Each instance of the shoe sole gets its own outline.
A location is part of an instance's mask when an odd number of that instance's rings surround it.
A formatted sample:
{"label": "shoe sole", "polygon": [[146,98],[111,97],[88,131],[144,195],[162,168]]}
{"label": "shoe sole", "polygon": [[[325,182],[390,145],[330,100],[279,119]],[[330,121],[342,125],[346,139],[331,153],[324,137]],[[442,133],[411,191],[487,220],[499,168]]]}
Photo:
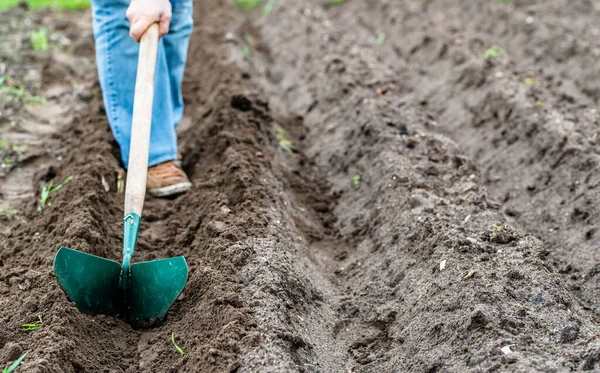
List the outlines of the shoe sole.
{"label": "shoe sole", "polygon": [[184,182],[160,188],[149,189],[148,191],[152,196],[157,197],[165,197],[183,193],[187,191],[192,186],[192,182]]}

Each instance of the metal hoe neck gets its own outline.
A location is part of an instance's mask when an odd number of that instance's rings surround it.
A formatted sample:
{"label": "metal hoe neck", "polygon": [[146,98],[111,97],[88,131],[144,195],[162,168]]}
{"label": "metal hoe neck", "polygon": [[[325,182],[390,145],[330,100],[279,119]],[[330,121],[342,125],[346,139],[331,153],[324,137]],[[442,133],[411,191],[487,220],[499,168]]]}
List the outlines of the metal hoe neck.
{"label": "metal hoe neck", "polygon": [[135,213],[127,213],[124,218],[123,239],[123,259],[120,280],[120,286],[122,290],[128,290],[128,285],[130,273],[130,266],[131,260],[134,254],[135,248],[137,241],[141,219],[139,215]]}

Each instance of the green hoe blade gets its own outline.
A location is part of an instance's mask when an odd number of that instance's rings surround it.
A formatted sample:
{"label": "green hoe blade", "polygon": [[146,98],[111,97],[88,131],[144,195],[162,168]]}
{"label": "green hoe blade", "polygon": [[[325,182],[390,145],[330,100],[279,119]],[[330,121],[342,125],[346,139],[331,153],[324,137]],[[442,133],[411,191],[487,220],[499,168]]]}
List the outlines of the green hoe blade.
{"label": "green hoe blade", "polygon": [[184,288],[187,281],[188,273],[188,268],[184,257],[180,256],[171,258],[131,264],[129,284],[127,295],[128,319],[131,323],[162,318],[173,304]]}
{"label": "green hoe blade", "polygon": [[63,247],[59,249],[54,261],[54,271],[59,284],[81,312],[93,314],[105,314],[124,317],[130,324],[140,324],[147,321],[155,321],[163,317],[182,291],[187,281],[188,273],[188,266],[183,256],[152,261],[135,263],[131,265],[128,278],[126,295],[120,286],[121,264],[117,262]]}
{"label": "green hoe blade", "polygon": [[59,284],[81,312],[96,314],[118,314],[122,303],[122,294],[119,290],[119,280],[121,269],[121,264],[117,262],[89,254],[79,252],[69,248],[61,247],[56,255],[54,262],[54,271]]}

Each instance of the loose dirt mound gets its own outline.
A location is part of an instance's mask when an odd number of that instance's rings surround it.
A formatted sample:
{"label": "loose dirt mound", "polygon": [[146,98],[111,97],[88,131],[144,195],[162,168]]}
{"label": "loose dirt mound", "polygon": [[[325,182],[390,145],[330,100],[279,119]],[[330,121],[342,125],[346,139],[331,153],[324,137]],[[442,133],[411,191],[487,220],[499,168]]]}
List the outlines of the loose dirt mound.
{"label": "loose dirt mound", "polygon": [[[24,349],[32,349],[20,372],[458,372],[473,371],[561,372],[595,369],[599,348],[595,295],[598,291],[594,254],[597,152],[594,104],[598,97],[584,68],[599,48],[590,28],[600,11],[591,1],[569,7],[566,1],[464,5],[459,1],[391,4],[379,1],[348,1],[336,7],[322,2],[279,2],[267,16],[242,16],[218,0],[196,1],[195,26],[184,89],[187,111],[180,129],[180,146],[194,189],[173,200],[147,199],[137,261],[184,254],[190,266],[190,278],[184,292],[159,328],[137,330],[111,317],[80,315],[56,284],[51,269],[53,255],[60,245],[114,259],[119,259],[123,197],[117,190],[118,150],[107,125],[97,85],[89,88],[88,102],[78,108],[72,121],[50,138],[49,158],[33,176],[34,191],[40,182],[75,176],[41,213],[36,201],[20,202],[21,217],[10,221],[0,245],[0,364],[16,359]],[[74,72],[46,68],[45,85],[72,78]],[[21,331],[21,323],[35,321],[40,313],[45,323],[34,332]],[[170,340],[172,331],[186,355],[179,356]],[[482,57],[494,45],[496,57]],[[93,53],[83,43],[81,54]]]}

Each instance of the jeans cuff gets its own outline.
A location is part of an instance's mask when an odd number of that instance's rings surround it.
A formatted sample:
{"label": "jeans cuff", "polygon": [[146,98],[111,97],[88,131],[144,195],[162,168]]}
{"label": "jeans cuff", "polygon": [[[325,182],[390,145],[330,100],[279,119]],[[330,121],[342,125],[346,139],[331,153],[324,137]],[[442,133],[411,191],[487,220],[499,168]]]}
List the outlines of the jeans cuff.
{"label": "jeans cuff", "polygon": [[177,159],[177,153],[175,152],[172,154],[164,154],[157,156],[150,156],[148,167],[151,167],[159,164],[165,162],[175,160]]}

